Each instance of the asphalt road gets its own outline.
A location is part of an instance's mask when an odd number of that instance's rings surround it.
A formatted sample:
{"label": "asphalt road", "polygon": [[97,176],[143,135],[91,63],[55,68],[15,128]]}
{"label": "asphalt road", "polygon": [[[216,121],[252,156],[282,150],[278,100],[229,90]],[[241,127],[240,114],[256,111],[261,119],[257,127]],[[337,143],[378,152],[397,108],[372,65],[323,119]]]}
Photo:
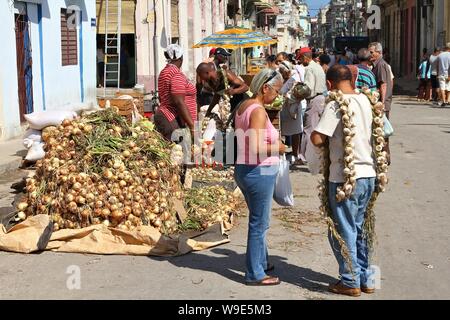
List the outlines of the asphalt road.
{"label": "asphalt road", "polygon": [[[271,287],[248,287],[243,284],[247,223],[245,215],[238,218],[238,223],[230,233],[230,243],[205,251],[174,258],[87,255],[46,252],[28,255],[0,252],[0,299],[221,299],[356,299],[333,295],[325,291],[328,283],[336,281],[337,266],[326,238],[326,228],[318,213],[318,200],[316,192],[316,177],[312,177],[303,166],[290,174],[295,193],[296,207],[290,210],[274,207],[268,238],[270,255],[275,267],[274,273],[283,281],[282,285]],[[450,299],[450,109],[441,109],[420,105],[406,97],[397,97],[392,114],[392,121],[396,131],[391,141],[392,163],[388,191],[381,196],[376,208],[378,240],[374,263],[380,269],[381,287],[374,295],[362,295],[359,299]],[[8,212],[14,195],[10,193],[10,184],[20,179],[24,172],[13,172],[0,177],[0,212]],[[70,285],[71,265],[80,269],[80,288],[69,289]]]}

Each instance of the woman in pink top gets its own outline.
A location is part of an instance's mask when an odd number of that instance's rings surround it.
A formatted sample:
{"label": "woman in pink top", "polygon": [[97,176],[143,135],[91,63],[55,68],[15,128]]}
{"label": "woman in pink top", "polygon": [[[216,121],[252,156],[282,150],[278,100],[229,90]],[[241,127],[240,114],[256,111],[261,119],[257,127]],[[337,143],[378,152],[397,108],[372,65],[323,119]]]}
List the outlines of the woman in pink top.
{"label": "woman in pink top", "polygon": [[265,236],[268,230],[275,182],[278,170],[279,155],[285,152],[285,146],[280,142],[279,133],[273,126],[263,106],[272,103],[278,95],[284,81],[280,73],[271,69],[264,69],[255,76],[251,84],[250,89],[254,94],[253,98],[242,103],[236,113],[235,120],[235,125],[238,149],[237,162],[235,169],[235,179],[239,187],[244,194],[249,211],[249,224],[246,259],[247,270],[245,276],[246,285],[275,285],[280,283],[279,278],[265,275],[267,271],[273,270],[273,266],[269,265],[266,240]]}

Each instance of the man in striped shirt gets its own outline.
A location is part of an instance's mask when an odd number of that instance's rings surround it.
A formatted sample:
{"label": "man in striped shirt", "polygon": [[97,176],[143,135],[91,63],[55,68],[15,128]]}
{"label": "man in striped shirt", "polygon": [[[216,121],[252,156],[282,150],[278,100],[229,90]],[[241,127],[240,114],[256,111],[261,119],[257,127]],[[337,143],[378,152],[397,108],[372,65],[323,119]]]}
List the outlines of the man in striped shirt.
{"label": "man in striped shirt", "polygon": [[357,79],[355,84],[357,89],[361,89],[364,87],[368,88],[373,91],[377,89],[377,84],[376,79],[374,74],[369,67],[371,54],[367,48],[363,48],[358,51],[357,57],[359,61],[358,68],[358,74]]}

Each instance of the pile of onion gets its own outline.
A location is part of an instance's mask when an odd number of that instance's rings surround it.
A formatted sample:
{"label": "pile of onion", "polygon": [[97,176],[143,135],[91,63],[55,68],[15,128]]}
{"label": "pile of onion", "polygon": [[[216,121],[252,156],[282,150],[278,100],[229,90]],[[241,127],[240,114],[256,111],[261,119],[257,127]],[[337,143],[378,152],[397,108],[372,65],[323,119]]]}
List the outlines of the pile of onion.
{"label": "pile of onion", "polygon": [[22,221],[29,216],[39,214],[47,214],[51,216],[54,224],[54,230],[66,228],[75,229],[86,227],[95,224],[100,224],[125,230],[132,230],[143,225],[150,225],[159,229],[162,233],[169,234],[176,232],[178,227],[176,215],[172,199],[183,199],[179,175],[179,166],[170,161],[171,145],[146,122],[131,126],[114,109],[110,108],[71,121],[65,120],[60,126],[46,129],[43,135],[46,153],[45,158],[37,162],[36,176],[27,180],[26,195],[17,206],[18,216]]}

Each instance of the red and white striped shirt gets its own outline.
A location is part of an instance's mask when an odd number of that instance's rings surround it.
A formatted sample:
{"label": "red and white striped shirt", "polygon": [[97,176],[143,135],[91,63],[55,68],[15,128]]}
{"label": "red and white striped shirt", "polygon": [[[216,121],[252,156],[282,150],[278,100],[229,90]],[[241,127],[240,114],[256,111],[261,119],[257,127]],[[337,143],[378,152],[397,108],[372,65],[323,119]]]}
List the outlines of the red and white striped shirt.
{"label": "red and white striped shirt", "polygon": [[197,121],[196,88],[186,77],[179,68],[172,64],[167,64],[165,68],[161,72],[158,79],[158,88],[160,99],[160,105],[159,110],[164,114],[168,121],[172,121],[179,115],[177,109],[173,103],[171,96],[172,94],[185,96],[185,103],[193,121]]}

